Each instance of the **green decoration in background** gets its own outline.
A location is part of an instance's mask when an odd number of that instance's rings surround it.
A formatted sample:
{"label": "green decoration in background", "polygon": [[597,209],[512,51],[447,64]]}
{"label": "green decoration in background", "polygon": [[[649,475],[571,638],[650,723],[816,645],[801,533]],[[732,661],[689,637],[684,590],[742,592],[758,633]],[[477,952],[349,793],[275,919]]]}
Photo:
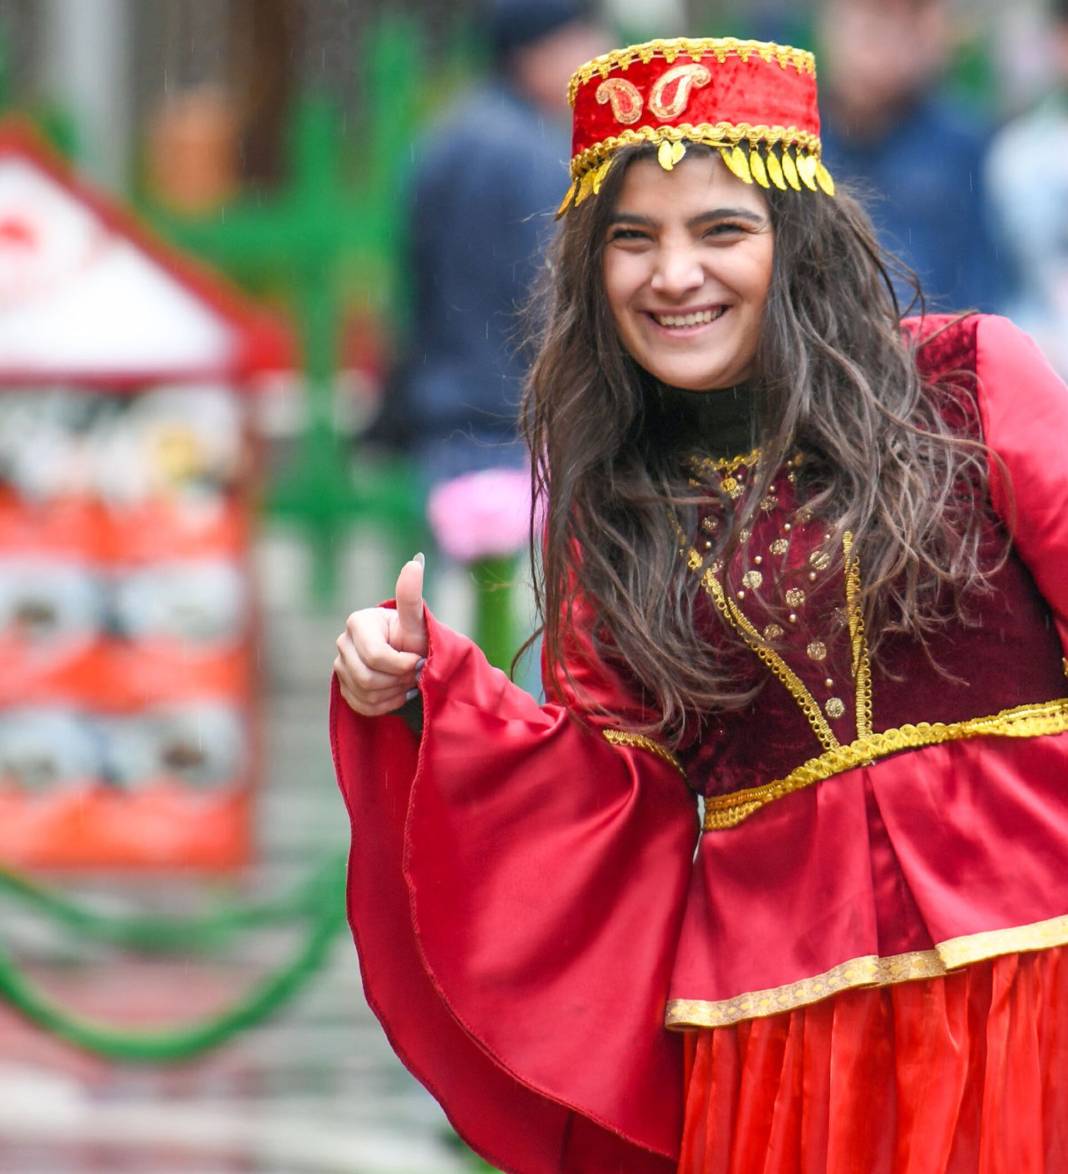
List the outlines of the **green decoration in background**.
{"label": "green decoration in background", "polygon": [[518,646],[515,631],[513,584],[517,567],[517,557],[486,558],[472,564],[470,570],[472,579],[475,585],[477,602],[474,639],[492,665],[507,671]]}
{"label": "green decoration in background", "polygon": [[115,946],[150,953],[215,950],[227,944],[236,933],[312,917],[320,911],[329,885],[339,878],[344,882],[344,861],[332,858],[319,873],[313,875],[291,893],[280,897],[225,906],[198,917],[162,920],[158,916],[141,914],[121,915],[106,913],[66,897],[59,892],[11,868],[0,865],[0,893],[17,899],[47,920],[80,937]]}
{"label": "green decoration in background", "polygon": [[[423,40],[417,23],[403,14],[384,14],[368,34],[359,65],[366,86],[367,130],[361,141],[360,180],[356,187],[345,182],[341,165],[347,146],[337,111],[322,96],[306,95],[298,102],[291,127],[289,182],[273,198],[238,200],[220,217],[191,219],[149,208],[153,221],[167,236],[248,284],[281,279],[291,288],[299,327],[308,395],[307,416],[294,459],[270,491],[267,506],[274,515],[297,523],[309,538],[314,555],[316,597],[322,604],[334,604],[337,554],[343,533],[356,522],[369,521],[389,537],[396,567],[427,543],[423,504],[414,470],[404,461],[378,462],[369,470],[352,454],[335,428],[333,397],[345,287],[376,291],[381,312],[392,324],[404,321],[408,300],[407,277],[401,267],[405,226],[401,198],[419,124],[436,113],[442,92],[449,92],[479,58],[470,23],[458,20],[452,31],[449,58],[440,74],[423,78],[409,67]],[[517,647],[510,574],[476,571],[476,638],[493,664],[507,668]]]}
{"label": "green decoration in background", "polygon": [[166,236],[245,282],[276,281],[289,290],[298,326],[307,391],[306,418],[295,457],[268,495],[270,512],[301,525],[314,552],[315,595],[321,603],[333,602],[340,537],[356,521],[369,521],[383,529],[392,542],[398,565],[422,544],[424,529],[417,484],[405,462],[377,463],[369,473],[353,461],[334,424],[334,389],[346,284],[375,292],[386,315],[396,298],[396,252],[401,233],[399,192],[415,128],[418,99],[415,74],[408,66],[419,39],[419,28],[406,16],[389,14],[374,27],[361,58],[370,114],[367,134],[361,137],[361,176],[359,186],[348,185],[341,172],[347,146],[337,111],[322,95],[304,94],[297,102],[291,126],[288,182],[273,197],[239,199],[219,217],[193,218],[147,208],[154,223]]}
{"label": "green decoration in background", "polygon": [[71,1014],[45,995],[21,973],[8,954],[0,948],[0,997],[31,1022],[71,1044],[113,1060],[148,1063],[178,1062],[219,1046],[275,1013],[312,979],[327,957],[329,947],[345,924],[345,859],[336,856],[292,897],[222,912],[206,919],[169,923],[137,916],[111,917],[80,906],[6,869],[0,875],[0,887],[83,934],[156,950],[183,950],[214,945],[237,928],[288,921],[298,917],[308,922],[304,941],[293,957],[223,1012],[195,1023],[162,1030],[126,1030]]}
{"label": "green decoration in background", "polygon": [[[418,122],[454,78],[467,75],[478,51],[468,22],[456,22],[445,77],[425,79],[420,90],[410,62],[419,55],[420,29],[409,17],[390,13],[380,19],[367,40],[361,62],[368,89],[369,130],[360,140],[362,169],[359,185],[348,185],[341,172],[346,145],[337,112],[324,97],[306,93],[296,104],[291,128],[289,181],[274,197],[239,199],[218,218],[181,217],[150,206],[142,209],[164,236],[217,266],[245,286],[279,285],[289,291],[300,334],[302,362],[307,384],[307,412],[294,459],[268,494],[268,509],[304,528],[314,552],[316,598],[333,603],[340,536],[356,521],[370,521],[390,537],[398,566],[426,543],[423,504],[412,469],[403,460],[363,468],[336,429],[333,398],[346,287],[375,291],[390,322],[402,318],[404,275],[398,271],[404,229],[399,198]],[[91,940],[148,952],[213,952],[241,931],[293,921],[305,923],[304,939],[291,958],[230,1007],[202,1021],[167,1030],[129,1031],[75,1016],[41,993],[0,947],[0,997],[33,1023],[74,1045],[115,1060],[156,1063],[180,1061],[220,1045],[276,1012],[314,977],[344,924],[345,861],[337,857],[290,895],[221,908],[200,917],[176,920],[138,914],[112,916],[70,899],[12,870],[0,868],[0,893],[16,898],[65,930]],[[487,559],[471,568],[476,591],[476,638],[493,664],[507,668],[516,649],[513,582],[517,558]],[[66,156],[78,157],[77,118],[50,106],[34,111],[36,123]],[[0,26],[0,109],[8,106],[9,68],[6,39]]]}

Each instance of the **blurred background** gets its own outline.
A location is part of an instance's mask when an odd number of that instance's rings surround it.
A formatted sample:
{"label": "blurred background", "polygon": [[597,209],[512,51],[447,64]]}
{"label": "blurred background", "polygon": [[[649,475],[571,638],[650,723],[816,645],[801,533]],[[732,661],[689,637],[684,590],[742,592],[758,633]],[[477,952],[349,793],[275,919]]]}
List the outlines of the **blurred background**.
{"label": "blurred background", "polygon": [[[325,713],[334,639],[349,611],[390,596],[396,569],[418,549],[427,551],[430,604],[505,667],[533,626],[524,556],[529,489],[514,414],[529,355],[523,317],[568,179],[567,76],[589,56],[648,37],[730,35],[782,41],[818,50],[828,164],[867,203],[885,244],[920,276],[929,308],[1006,312],[1034,334],[1056,367],[1068,374],[1068,0],[602,0],[409,0],[0,0],[0,802],[0,1170],[22,1172],[449,1171],[477,1168],[431,1100],[394,1059],[365,1003],[340,901],[348,827],[330,766]],[[517,681],[538,691],[530,655],[515,666]]]}

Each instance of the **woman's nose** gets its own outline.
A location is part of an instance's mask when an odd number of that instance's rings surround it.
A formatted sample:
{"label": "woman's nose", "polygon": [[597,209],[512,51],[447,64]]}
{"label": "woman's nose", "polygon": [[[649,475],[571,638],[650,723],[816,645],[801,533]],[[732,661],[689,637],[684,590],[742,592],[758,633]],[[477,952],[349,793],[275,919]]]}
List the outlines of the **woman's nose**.
{"label": "woman's nose", "polygon": [[691,248],[665,248],[659,252],[650,285],[654,291],[670,297],[678,297],[699,288],[704,283],[704,273],[697,256]]}

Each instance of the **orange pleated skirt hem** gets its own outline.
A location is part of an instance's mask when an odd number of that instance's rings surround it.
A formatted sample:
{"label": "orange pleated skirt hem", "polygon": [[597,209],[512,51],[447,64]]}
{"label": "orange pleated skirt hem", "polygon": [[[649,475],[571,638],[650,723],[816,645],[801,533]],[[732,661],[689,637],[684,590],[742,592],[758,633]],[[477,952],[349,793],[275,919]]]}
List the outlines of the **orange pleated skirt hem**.
{"label": "orange pleated skirt hem", "polygon": [[691,1032],[686,1039],[686,1103],[680,1174],[1068,1174],[1068,946],[1034,953],[995,958],[942,978],[847,992],[811,1006],[729,1027]]}

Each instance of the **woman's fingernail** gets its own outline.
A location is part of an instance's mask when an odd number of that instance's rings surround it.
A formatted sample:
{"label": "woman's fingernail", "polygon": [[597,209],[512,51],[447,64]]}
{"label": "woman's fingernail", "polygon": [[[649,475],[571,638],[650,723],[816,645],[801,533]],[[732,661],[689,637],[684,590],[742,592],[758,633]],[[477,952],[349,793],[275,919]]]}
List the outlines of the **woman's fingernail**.
{"label": "woman's fingernail", "polygon": [[415,667],[416,673],[420,673],[426,664],[426,657],[422,657],[417,660]]}
{"label": "woman's fingernail", "polygon": [[414,556],[412,561],[418,563],[421,567],[425,567],[425,555],[421,552]]}
{"label": "woman's fingernail", "polygon": [[405,697],[405,702],[410,701],[416,698],[419,694],[419,690],[416,688],[412,688],[406,692]]}

